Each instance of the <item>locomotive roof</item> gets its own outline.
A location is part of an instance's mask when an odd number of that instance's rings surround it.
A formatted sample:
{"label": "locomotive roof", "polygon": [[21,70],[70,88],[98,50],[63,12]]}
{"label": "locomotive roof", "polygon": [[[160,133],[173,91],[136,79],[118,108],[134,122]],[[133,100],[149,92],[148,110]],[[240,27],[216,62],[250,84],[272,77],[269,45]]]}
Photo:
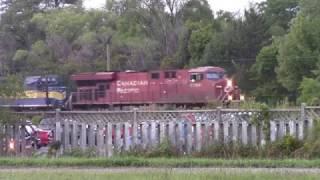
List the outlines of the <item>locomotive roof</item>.
{"label": "locomotive roof", "polygon": [[[146,72],[144,71],[125,71],[123,72],[89,72],[74,74],[71,77],[71,79],[76,81],[83,80],[113,80],[115,77],[116,73],[137,73]],[[192,73],[211,72],[209,71],[218,72],[224,72],[226,71],[222,68],[213,66],[207,66],[203,67],[199,67],[191,69],[186,69],[184,70]],[[157,70],[158,72],[163,71],[179,71],[181,70],[176,70],[172,69],[174,70]],[[148,72],[156,72],[151,70],[151,71]]]}
{"label": "locomotive roof", "polygon": [[114,79],[115,73],[116,72],[88,72],[84,73],[80,73],[72,75],[71,78],[73,80],[93,80],[91,79],[100,80],[110,80]]}
{"label": "locomotive roof", "polygon": [[224,72],[226,71],[222,68],[213,66],[206,66],[204,67],[200,67],[194,68],[189,70],[189,72],[194,73],[192,72],[196,73],[197,71],[197,73],[204,72],[214,71],[215,72]]}

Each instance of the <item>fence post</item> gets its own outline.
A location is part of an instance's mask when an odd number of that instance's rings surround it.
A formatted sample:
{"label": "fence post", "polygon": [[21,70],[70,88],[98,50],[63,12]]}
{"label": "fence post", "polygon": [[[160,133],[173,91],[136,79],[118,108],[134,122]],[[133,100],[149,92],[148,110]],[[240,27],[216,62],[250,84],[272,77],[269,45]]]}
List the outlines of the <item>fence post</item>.
{"label": "fence post", "polygon": [[81,148],[83,151],[86,150],[87,146],[87,124],[83,123],[81,123],[81,128],[80,133],[81,131],[80,136],[80,144]]}
{"label": "fence post", "polygon": [[152,148],[155,148],[157,145],[157,130],[156,126],[157,128],[157,123],[154,121],[151,122],[150,135],[150,142],[151,140],[150,144]]}
{"label": "fence post", "polygon": [[301,105],[300,112],[301,113],[300,120],[303,121],[306,119],[306,114],[305,113],[306,107],[306,103],[302,103]]}
{"label": "fence post", "polygon": [[184,154],[185,150],[184,147],[185,141],[184,143],[185,139],[185,131],[184,127],[185,123],[183,121],[179,121],[178,123],[177,140],[177,147],[179,152],[183,152]]}
{"label": "fence post", "polygon": [[123,139],[121,138],[122,130],[122,123],[118,123],[120,122],[116,123],[114,127],[115,127],[115,135],[114,142],[115,148],[114,148],[116,152],[114,153],[120,154],[121,152]]}
{"label": "fence post", "polygon": [[164,142],[166,139],[165,140],[166,136],[165,138],[166,133],[165,135],[166,131],[166,123],[162,121],[160,121],[160,126],[159,124],[160,132],[159,137],[160,141],[159,139],[160,144]]}
{"label": "fence post", "polygon": [[104,142],[104,125],[101,123],[99,123],[97,129],[97,144],[98,152],[99,156],[105,156],[106,154],[106,152]]}
{"label": "fence post", "polygon": [[276,141],[277,137],[277,126],[275,121],[270,121],[270,142],[272,142]]}
{"label": "fence post", "polygon": [[224,123],[223,121],[223,128],[224,136],[223,134],[224,138],[224,143],[229,143],[230,141],[229,127],[230,123],[229,121],[225,121]]}
{"label": "fence post", "polygon": [[290,121],[289,122],[289,132],[290,136],[295,137],[296,137],[296,122],[292,120]]}
{"label": "fence post", "polygon": [[186,144],[187,148],[187,153],[190,154],[192,153],[193,139],[192,141],[193,137],[192,130],[193,125],[192,122],[188,121],[187,122],[187,133],[186,137],[187,135],[186,142],[187,140]]}
{"label": "fence post", "polygon": [[169,122],[169,136],[170,144],[174,147],[176,147],[176,131],[175,133],[176,129],[176,123],[175,121],[173,122]]}
{"label": "fence post", "polygon": [[196,133],[196,148],[197,152],[200,152],[202,148],[202,123],[198,121],[196,123],[196,131],[195,129]]}
{"label": "fence post", "polygon": [[107,135],[106,139],[107,137],[106,141],[107,151],[107,156],[110,157],[113,155],[113,151],[112,136],[113,126],[111,122],[108,122],[107,125]]}
{"label": "fence post", "polygon": [[131,146],[132,148],[132,143],[131,139],[130,130],[132,127],[130,127],[130,123],[126,122],[124,125],[124,151],[129,151],[130,149]]}
{"label": "fence post", "polygon": [[56,109],[55,114],[55,119],[56,121],[60,121],[61,119],[61,115],[60,114],[61,110],[60,109]]}
{"label": "fence post", "polygon": [[64,139],[63,137],[64,142],[63,143],[65,152],[67,150],[71,150],[69,149],[70,147],[69,148],[70,142],[70,126],[68,121],[66,119],[64,122]]}
{"label": "fence post", "polygon": [[242,141],[242,144],[247,145],[248,143],[248,122],[246,121],[242,121],[242,135],[241,133],[242,139],[241,137]]}
{"label": "fence post", "polygon": [[149,143],[149,136],[148,138],[149,132],[148,134],[149,130],[149,124],[148,122],[144,122],[143,121],[142,126],[141,130],[142,128],[142,134],[141,132],[142,136],[142,139],[141,137],[142,141],[142,145],[143,149],[146,149],[148,147]]}
{"label": "fence post", "polygon": [[232,120],[232,141],[235,142],[239,142],[237,141],[241,138],[238,137],[239,125],[239,119],[235,119],[237,120]]}
{"label": "fence post", "polygon": [[57,121],[59,122],[56,122],[55,129],[55,141],[61,142],[61,133],[62,131],[61,126],[61,122]]}
{"label": "fence post", "polygon": [[75,120],[72,124],[72,136],[71,140],[72,148],[77,148],[78,146],[78,131],[79,127],[77,122]]}
{"label": "fence post", "polygon": [[132,142],[131,147],[136,147],[138,144],[138,129],[137,114],[137,108],[134,108],[133,113],[133,117],[132,132]]}

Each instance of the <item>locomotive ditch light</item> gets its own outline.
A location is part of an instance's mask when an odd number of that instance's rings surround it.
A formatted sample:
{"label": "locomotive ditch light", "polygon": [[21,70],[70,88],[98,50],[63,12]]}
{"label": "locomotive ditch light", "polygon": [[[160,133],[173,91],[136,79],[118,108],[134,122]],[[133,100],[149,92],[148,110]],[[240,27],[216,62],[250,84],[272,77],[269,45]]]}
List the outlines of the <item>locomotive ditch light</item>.
{"label": "locomotive ditch light", "polygon": [[227,79],[227,87],[232,87],[233,82],[232,81],[231,79]]}
{"label": "locomotive ditch light", "polygon": [[233,96],[232,95],[228,95],[228,100],[231,101],[233,100]]}
{"label": "locomotive ditch light", "polygon": [[245,95],[240,95],[240,101],[244,101],[245,99]]}
{"label": "locomotive ditch light", "polygon": [[10,151],[14,151],[15,149],[15,143],[13,139],[12,138],[9,142],[8,146]]}

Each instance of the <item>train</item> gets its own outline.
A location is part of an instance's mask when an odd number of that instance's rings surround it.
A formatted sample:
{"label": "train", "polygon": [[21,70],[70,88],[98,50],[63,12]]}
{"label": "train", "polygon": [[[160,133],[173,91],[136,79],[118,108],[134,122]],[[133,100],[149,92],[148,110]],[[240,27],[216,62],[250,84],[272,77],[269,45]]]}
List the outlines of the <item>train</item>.
{"label": "train", "polygon": [[57,75],[44,75],[42,76],[28,76],[24,79],[23,86],[23,92],[17,97],[2,97],[0,100],[0,107],[7,107],[16,110],[48,110],[65,107],[65,105],[67,98],[67,87],[63,83],[62,79]]}
{"label": "train", "polygon": [[212,102],[217,102],[226,103],[232,101],[238,101],[242,100],[239,87],[235,81],[227,77],[226,71],[222,67],[207,66],[188,69],[168,70],[143,71],[103,72],[84,72],[70,75],[70,79],[75,85],[75,89],[67,93],[67,88],[59,83],[59,79],[56,75],[27,77],[25,81],[26,94],[24,98],[18,98],[11,106],[17,108],[58,108],[71,110],[78,109],[122,109],[127,107],[166,106],[170,105],[188,108],[198,106],[204,106]]}

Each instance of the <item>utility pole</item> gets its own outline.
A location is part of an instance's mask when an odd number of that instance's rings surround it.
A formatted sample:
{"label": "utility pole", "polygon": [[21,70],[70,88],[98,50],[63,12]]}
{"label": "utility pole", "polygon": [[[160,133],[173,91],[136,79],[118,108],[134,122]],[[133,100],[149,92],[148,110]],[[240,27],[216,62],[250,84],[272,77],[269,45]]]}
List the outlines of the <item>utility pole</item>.
{"label": "utility pole", "polygon": [[46,98],[46,105],[48,109],[49,107],[49,103],[50,105],[49,98],[49,93],[48,80],[48,76],[46,72],[45,79],[45,84]]}
{"label": "utility pole", "polygon": [[111,71],[111,56],[110,47],[112,36],[113,35],[110,35],[107,40],[106,42],[106,46],[107,60],[107,71]]}

